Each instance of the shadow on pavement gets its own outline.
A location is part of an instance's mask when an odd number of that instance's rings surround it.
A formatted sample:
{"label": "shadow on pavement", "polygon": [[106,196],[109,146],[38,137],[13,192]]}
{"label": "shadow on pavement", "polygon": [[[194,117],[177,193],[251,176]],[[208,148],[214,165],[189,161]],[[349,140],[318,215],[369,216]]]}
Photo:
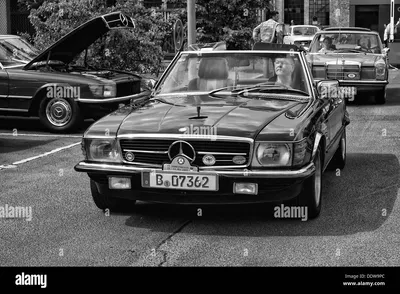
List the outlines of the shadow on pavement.
{"label": "shadow on pavement", "polygon": [[[390,216],[397,197],[400,185],[399,181],[400,167],[397,157],[391,154],[375,154],[349,153],[347,160],[347,165],[339,176],[334,172],[325,172],[323,179],[323,207],[320,216],[314,220],[302,221],[298,219],[275,219],[274,214],[274,208],[278,204],[254,205],[241,205],[229,206],[225,205],[205,206],[187,206],[155,204],[139,202],[131,213],[124,214],[129,217],[126,222],[126,226],[137,227],[144,227],[153,231],[163,231],[163,224],[180,220],[191,220],[189,226],[184,229],[184,233],[192,233],[198,235],[258,236],[315,236],[346,235],[377,230]],[[202,215],[198,216],[200,208]]]}
{"label": "shadow on pavement", "polygon": [[[31,132],[38,133],[53,134],[57,133],[52,133],[43,126],[40,122],[39,118],[18,117],[12,116],[0,116],[0,133],[9,133],[14,131],[12,130],[17,130],[17,132]],[[89,120],[85,120],[81,127],[73,132],[73,134],[82,134],[94,121],[90,119]],[[67,135],[66,133],[62,133],[62,135]]]}

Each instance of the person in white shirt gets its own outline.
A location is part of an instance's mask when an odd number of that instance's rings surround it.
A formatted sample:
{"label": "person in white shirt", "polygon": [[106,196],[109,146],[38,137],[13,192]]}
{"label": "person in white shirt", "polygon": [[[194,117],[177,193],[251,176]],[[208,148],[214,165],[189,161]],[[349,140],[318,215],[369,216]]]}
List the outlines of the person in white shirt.
{"label": "person in white shirt", "polygon": [[[384,35],[384,43],[387,48],[388,46],[389,41],[391,26],[391,25],[390,23],[385,26]],[[397,28],[400,24],[400,17],[398,21],[394,26],[394,33],[398,32],[397,31]]]}
{"label": "person in white shirt", "polygon": [[280,33],[280,27],[278,22],[279,18],[279,13],[276,11],[272,11],[271,14],[271,18],[268,20],[255,27],[253,31],[253,39],[254,39],[256,43],[260,38],[261,42],[270,43],[276,43],[277,41],[277,34]]}

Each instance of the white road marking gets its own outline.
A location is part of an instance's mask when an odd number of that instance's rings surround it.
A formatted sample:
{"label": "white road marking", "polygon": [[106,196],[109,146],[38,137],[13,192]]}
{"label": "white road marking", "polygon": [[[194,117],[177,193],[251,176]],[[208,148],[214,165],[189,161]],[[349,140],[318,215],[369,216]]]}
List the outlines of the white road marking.
{"label": "white road marking", "polygon": [[16,133],[18,134],[10,133],[0,133],[0,136],[12,136],[16,137],[20,136],[37,137],[46,137],[63,138],[82,138],[82,135],[60,135],[42,134],[24,134]]}
{"label": "white road marking", "polygon": [[53,150],[36,156],[25,159],[15,162],[10,165],[0,165],[0,170],[5,169],[13,168],[20,164],[21,164],[37,159],[48,156],[49,155],[65,150],[76,146],[81,144],[81,142],[79,142],[67,146],[58,148]]}

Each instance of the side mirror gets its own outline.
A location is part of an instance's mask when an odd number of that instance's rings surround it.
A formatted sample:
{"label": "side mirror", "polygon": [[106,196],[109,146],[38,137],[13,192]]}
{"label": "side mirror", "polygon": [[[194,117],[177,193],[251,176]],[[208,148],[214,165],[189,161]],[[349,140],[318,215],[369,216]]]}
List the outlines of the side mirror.
{"label": "side mirror", "polygon": [[386,55],[390,52],[390,48],[386,47],[385,48],[384,47],[382,51],[384,55]]}
{"label": "side mirror", "polygon": [[151,78],[143,78],[141,82],[141,91],[146,91],[146,90],[150,91],[153,90],[157,82],[155,79]]}
{"label": "side mirror", "polygon": [[307,46],[300,45],[300,48],[305,51],[308,52],[310,48]]}
{"label": "side mirror", "polygon": [[335,80],[322,80],[324,81],[319,81],[317,84],[317,91],[320,99],[326,99],[337,98],[339,93],[339,81]]}

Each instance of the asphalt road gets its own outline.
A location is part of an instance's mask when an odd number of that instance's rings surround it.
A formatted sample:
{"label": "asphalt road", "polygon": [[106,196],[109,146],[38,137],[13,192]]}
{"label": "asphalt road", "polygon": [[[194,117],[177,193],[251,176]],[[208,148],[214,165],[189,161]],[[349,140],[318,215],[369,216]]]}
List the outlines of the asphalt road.
{"label": "asphalt road", "polygon": [[[152,204],[139,202],[133,210],[127,213],[106,215],[95,207],[90,194],[88,177],[73,170],[74,165],[83,158],[79,145],[81,132],[91,124],[86,123],[79,133],[60,136],[51,135],[41,128],[37,119],[20,119],[0,117],[0,205],[32,207],[32,219],[0,219],[0,266],[400,266],[400,199],[399,195],[400,177],[400,96],[397,92],[399,85],[392,83],[388,89],[388,102],[384,105],[375,105],[372,99],[348,106],[351,122],[348,128],[347,165],[341,173],[325,172],[323,179],[323,208],[320,217],[314,220],[302,221],[298,219],[275,219],[272,205],[226,206],[198,207]],[[399,72],[391,72],[391,78],[400,78]]]}

